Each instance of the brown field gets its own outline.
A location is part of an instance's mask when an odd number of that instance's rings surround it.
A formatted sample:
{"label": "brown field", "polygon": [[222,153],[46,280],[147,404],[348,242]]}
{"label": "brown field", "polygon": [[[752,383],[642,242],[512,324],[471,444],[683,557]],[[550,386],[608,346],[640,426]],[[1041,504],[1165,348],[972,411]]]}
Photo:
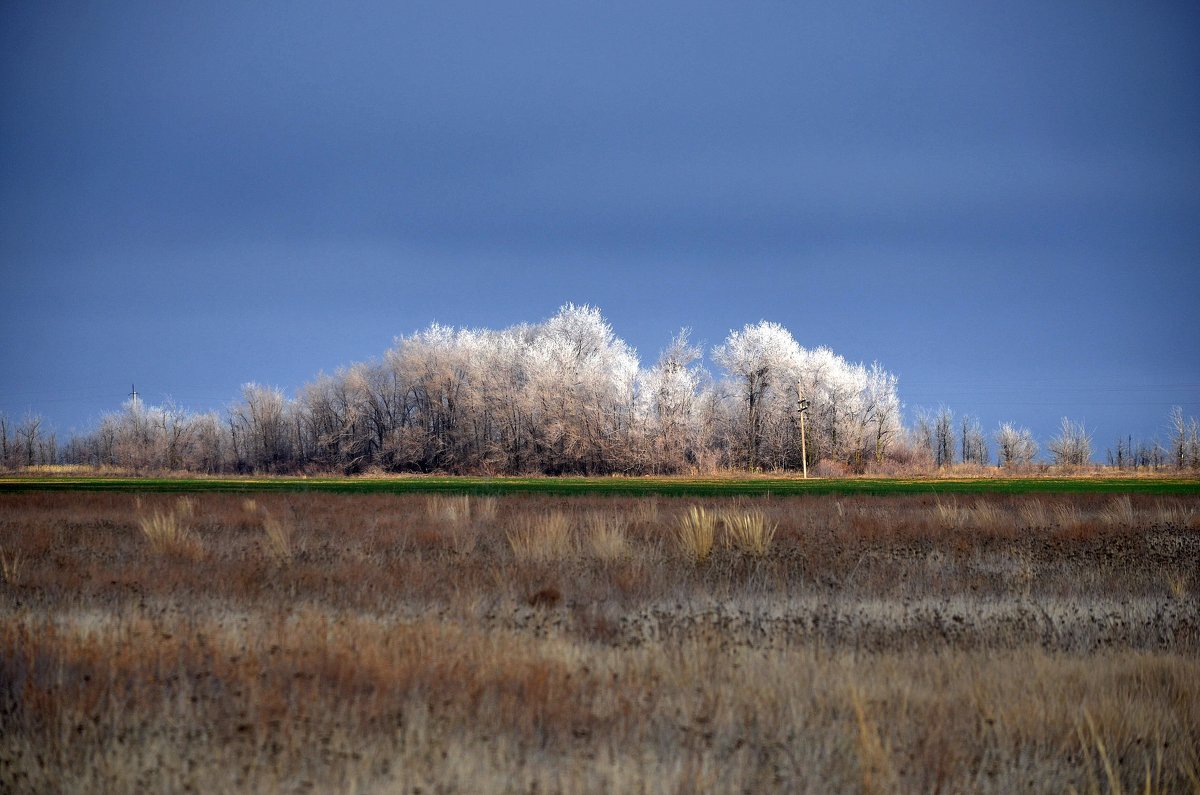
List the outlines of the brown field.
{"label": "brown field", "polygon": [[619,497],[282,494],[173,496],[90,493],[0,494],[0,791],[11,792],[791,792],[1200,792],[1200,497],[1062,495],[786,497],[699,500]]}

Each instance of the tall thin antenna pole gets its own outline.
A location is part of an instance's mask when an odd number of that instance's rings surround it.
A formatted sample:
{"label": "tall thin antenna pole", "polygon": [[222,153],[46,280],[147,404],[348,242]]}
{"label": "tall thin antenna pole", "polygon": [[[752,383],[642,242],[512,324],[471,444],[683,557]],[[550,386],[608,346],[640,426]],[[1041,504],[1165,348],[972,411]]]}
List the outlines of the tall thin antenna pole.
{"label": "tall thin antenna pole", "polygon": [[807,479],[807,463],[806,444],[805,421],[805,415],[809,409],[809,402],[803,398],[801,384],[797,380],[797,411],[799,415],[802,447],[802,467],[804,479]]}

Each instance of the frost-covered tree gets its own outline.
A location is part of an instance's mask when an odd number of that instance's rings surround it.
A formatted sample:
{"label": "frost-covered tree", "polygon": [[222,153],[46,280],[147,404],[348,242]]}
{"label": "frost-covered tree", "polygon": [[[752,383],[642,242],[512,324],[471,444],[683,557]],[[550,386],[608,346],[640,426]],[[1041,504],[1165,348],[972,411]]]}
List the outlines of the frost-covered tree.
{"label": "frost-covered tree", "polygon": [[242,388],[242,401],[232,409],[230,423],[234,454],[241,468],[257,471],[285,471],[290,465],[294,437],[292,433],[292,406],[280,389],[247,382]]}
{"label": "frost-covered tree", "polygon": [[869,431],[868,439],[871,449],[871,456],[877,464],[882,463],[890,451],[893,443],[903,430],[901,423],[901,413],[902,407],[898,396],[896,376],[886,371],[878,362],[873,362],[867,374],[864,397],[865,403],[865,414]]}
{"label": "frost-covered tree", "polygon": [[662,472],[678,471],[696,463],[700,439],[700,407],[704,398],[702,392],[707,373],[698,364],[702,351],[689,343],[689,330],[683,328],[663,352],[655,366],[642,374],[639,393],[643,401],[641,409],[645,418],[651,470]]}
{"label": "frost-covered tree", "polygon": [[1186,419],[1181,406],[1173,406],[1168,417],[1172,430],[1171,449],[1172,462],[1176,468],[1181,469],[1189,468],[1193,469],[1200,468],[1200,425],[1195,417]]}
{"label": "frost-covered tree", "polygon": [[1001,424],[993,436],[997,446],[997,454],[1000,465],[1004,467],[1018,467],[1030,464],[1037,454],[1038,446],[1030,430],[1023,427],[1019,428],[1010,423],[1005,422]]}
{"label": "frost-covered tree", "polygon": [[[249,383],[225,416],[191,414],[172,406],[149,407],[136,400],[103,419],[94,433],[70,446],[70,455],[101,465],[201,470],[282,471],[303,468],[355,472],[378,466],[391,471],[590,473],[676,472],[697,467],[729,466],[799,468],[801,464],[798,399],[801,395],[812,404],[808,417],[809,464],[825,457],[861,470],[869,461],[881,462],[902,432],[895,377],[876,365],[851,364],[827,348],[804,349],[777,323],[759,322],[732,333],[712,354],[727,376],[718,389],[700,362],[700,350],[681,332],[652,367],[642,370],[635,351],[615,334],[597,308],[566,304],[547,320],[496,330],[455,328],[437,323],[397,340],[382,358],[320,375],[289,400],[280,390]],[[12,460],[28,449],[6,421],[0,424],[0,451]]]}
{"label": "frost-covered tree", "polygon": [[1061,420],[1060,433],[1048,442],[1048,448],[1054,457],[1055,463],[1061,466],[1083,466],[1089,462],[1091,454],[1091,437],[1086,431],[1083,423],[1074,423],[1065,417]]}
{"label": "frost-covered tree", "polygon": [[712,350],[712,359],[726,371],[733,383],[741,428],[742,461],[749,470],[759,466],[759,454],[764,424],[778,418],[779,408],[786,405],[799,378],[801,349],[790,333],[781,325],[764,320],[730,333],[725,342]]}
{"label": "frost-covered tree", "polygon": [[596,308],[569,304],[536,330],[527,354],[530,396],[537,412],[534,424],[545,467],[550,472],[577,471],[592,472],[621,471],[627,468],[621,454],[633,431],[638,363],[635,351],[617,337]]}
{"label": "frost-covered tree", "polygon": [[895,378],[877,363],[869,367],[848,362],[825,346],[806,350],[781,325],[763,322],[732,333],[723,345],[713,350],[713,359],[725,370],[730,403],[730,460],[749,467],[801,468],[801,449],[799,399],[809,400],[806,437],[809,462],[829,458],[861,472],[869,461],[881,462],[902,430]]}

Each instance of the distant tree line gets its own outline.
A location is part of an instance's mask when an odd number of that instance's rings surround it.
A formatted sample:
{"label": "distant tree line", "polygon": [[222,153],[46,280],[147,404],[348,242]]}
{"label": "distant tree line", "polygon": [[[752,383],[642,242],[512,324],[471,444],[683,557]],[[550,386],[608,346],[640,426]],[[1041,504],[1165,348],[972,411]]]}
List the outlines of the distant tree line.
{"label": "distant tree line", "polygon": [[[647,369],[594,307],[566,305],[547,321],[496,330],[457,329],[436,324],[397,341],[380,359],[320,375],[290,399],[280,389],[251,383],[225,412],[191,413],[174,405],[148,406],[135,399],[102,418],[97,428],[60,446],[35,416],[13,425],[0,416],[0,463],[10,468],[61,462],[139,470],[183,470],[208,473],[241,472],[363,471],[476,473],[609,474],[680,473],[721,469],[799,470],[806,464],[824,474],[990,464],[992,442],[997,465],[1010,468],[1030,467],[1040,450],[1029,430],[1004,423],[989,438],[976,418],[964,416],[956,423],[949,408],[917,412],[912,428],[903,427],[896,377],[879,366],[851,363],[824,346],[806,350],[780,324],[763,321],[734,331],[710,353],[720,372],[715,378],[700,363],[702,353],[682,330]],[[1091,439],[1082,425],[1064,419],[1061,431],[1047,446],[1056,464],[1079,467],[1091,460]],[[1196,421],[1171,414],[1177,437],[1154,465],[1200,467]],[[1116,466],[1135,460],[1119,443]]]}

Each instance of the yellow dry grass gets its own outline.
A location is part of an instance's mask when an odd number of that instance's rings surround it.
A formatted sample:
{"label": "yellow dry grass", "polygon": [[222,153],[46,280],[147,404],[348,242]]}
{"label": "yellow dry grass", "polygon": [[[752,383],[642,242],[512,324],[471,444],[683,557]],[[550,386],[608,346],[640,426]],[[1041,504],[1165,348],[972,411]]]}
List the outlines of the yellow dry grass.
{"label": "yellow dry grass", "polygon": [[696,563],[703,563],[710,557],[715,543],[717,526],[719,518],[716,514],[698,506],[691,506],[680,518],[675,529],[675,538],[681,552],[689,559]]}
{"label": "yellow dry grass", "polygon": [[203,554],[203,549],[190,529],[188,525],[194,514],[194,500],[186,497],[176,498],[173,509],[158,509],[143,512],[139,509],[137,523],[144,537],[153,551],[159,554],[169,554],[195,558]]}
{"label": "yellow dry grass", "polygon": [[727,542],[730,547],[743,553],[755,557],[763,557],[768,552],[778,527],[777,523],[770,522],[761,510],[722,511],[720,520],[725,529]]}
{"label": "yellow dry grass", "polygon": [[[188,508],[164,496],[0,494],[0,561],[20,561],[19,574],[0,583],[0,791],[137,793],[151,791],[564,792],[1195,792],[1200,720],[1200,597],[1193,572],[1200,531],[1176,522],[1200,497],[1130,501],[1140,527],[1105,521],[1109,497],[1040,495],[1039,514],[1071,517],[1071,526],[1022,520],[1023,497],[972,497],[962,529],[948,533],[929,498],[819,497],[721,500],[648,512],[632,498],[501,497],[487,522],[473,497],[465,520],[448,522],[420,496],[258,494],[251,510],[237,494],[197,496]],[[203,547],[204,555],[152,554],[140,520],[165,515]],[[759,555],[738,551],[727,517],[757,514],[774,533]],[[282,559],[268,536],[270,518],[278,519],[291,554]],[[696,546],[678,539],[685,523],[700,529]]]}
{"label": "yellow dry grass", "polygon": [[514,557],[519,561],[525,562],[534,561],[543,562],[564,559],[571,555],[573,551],[570,521],[565,513],[558,511],[538,515],[523,517],[507,532],[507,538]]}

